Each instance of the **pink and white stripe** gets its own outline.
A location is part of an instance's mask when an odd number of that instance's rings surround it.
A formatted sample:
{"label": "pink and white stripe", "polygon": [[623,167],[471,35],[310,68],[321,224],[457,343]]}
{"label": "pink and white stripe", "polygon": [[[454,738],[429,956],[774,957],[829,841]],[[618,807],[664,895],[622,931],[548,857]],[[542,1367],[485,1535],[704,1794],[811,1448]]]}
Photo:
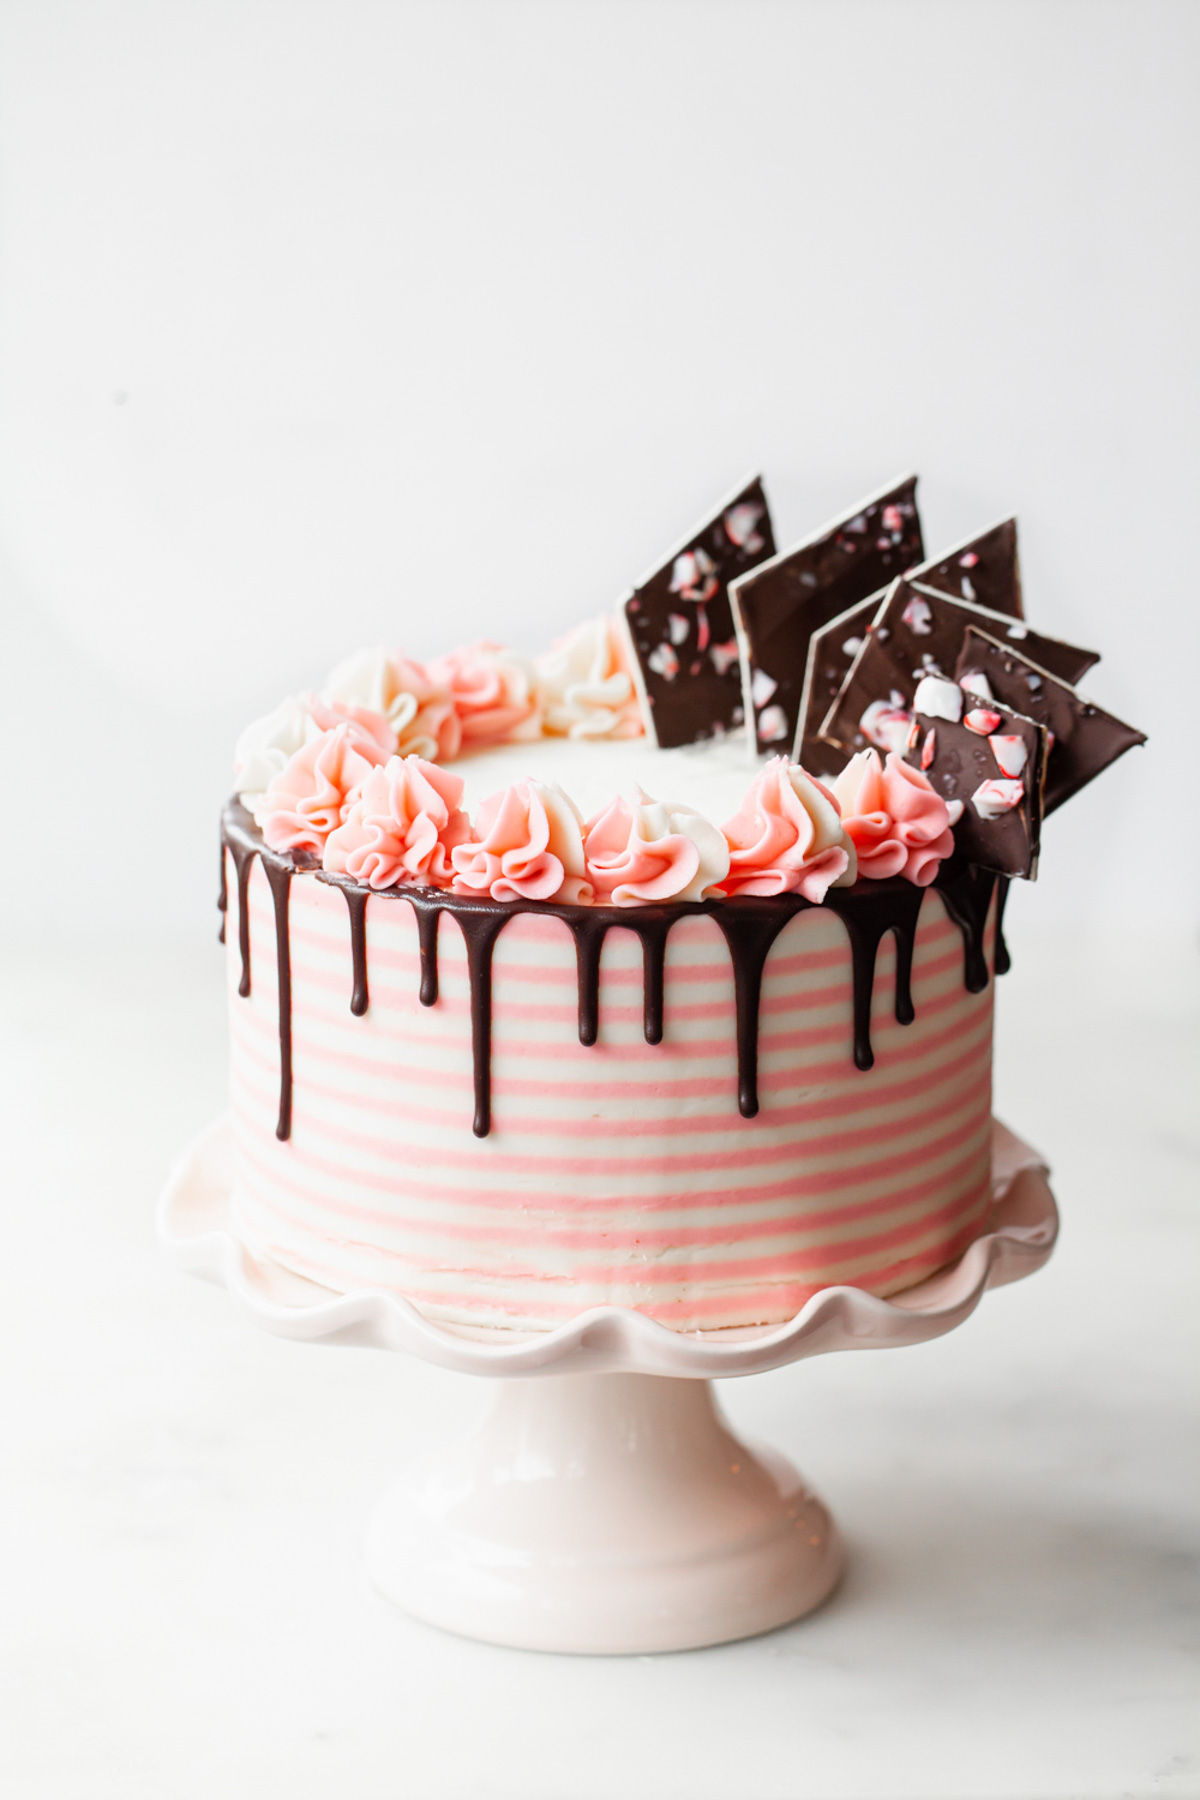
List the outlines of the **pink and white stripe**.
{"label": "pink and white stripe", "polygon": [[862,1073],[852,1063],[850,959],[843,925],[822,908],[801,913],[783,930],[767,963],[760,1023],[760,1115],[749,1121],[738,1115],[733,983],[728,948],[710,918],[683,918],[668,939],[664,1043],[643,1042],[641,949],[630,931],[610,931],[602,958],[599,1044],[578,1044],[575,946],[564,924],[547,915],[515,915],[497,939],[494,968],[491,1135],[473,1137],[470,1011],[463,939],[451,915],[440,922],[440,1001],[421,1007],[415,915],[406,901],[376,895],[367,906],[370,1011],[352,1016],[348,912],[341,893],[305,874],[291,882],[294,1113],[290,1140],[275,1138],[279,1070],[273,910],[260,863],[250,875],[252,994],[239,999],[236,930],[230,930],[231,1079],[238,1161],[234,1208],[248,1245],[340,1292],[368,1285],[402,1293],[435,1320],[543,1329],[598,1303],[632,1306],[682,1331],[785,1321],[820,1287],[846,1282],[885,1295],[912,1284],[953,1257],[982,1229],[988,1204],[992,991],[965,992],[962,939],[935,890],[924,897],[914,959],[915,1024],[895,1025],[892,940],[881,946],[873,1005],[874,1070]]}

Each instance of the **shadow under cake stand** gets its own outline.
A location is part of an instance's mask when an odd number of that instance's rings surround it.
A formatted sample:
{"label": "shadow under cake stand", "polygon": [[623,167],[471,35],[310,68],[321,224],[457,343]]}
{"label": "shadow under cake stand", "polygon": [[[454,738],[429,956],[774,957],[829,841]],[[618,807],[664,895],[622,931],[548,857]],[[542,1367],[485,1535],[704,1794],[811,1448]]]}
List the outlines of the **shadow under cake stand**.
{"label": "shadow under cake stand", "polygon": [[922,1343],[953,1330],[971,1315],[986,1290],[1031,1275],[1050,1258],[1059,1224],[1042,1159],[999,1123],[993,1123],[992,1210],[986,1230],[951,1266],[887,1301],[847,1286],[824,1289],[784,1326],[681,1334],[624,1307],[595,1308],[546,1333],[470,1330],[433,1323],[406,1300],[377,1289],[339,1295],[252,1254],[235,1234],[231,1218],[233,1153],[229,1122],[221,1118],[190,1146],[175,1166],[159,1203],[159,1235],[179,1267],[224,1285],[237,1305],[269,1332],[296,1339],[406,1351],[451,1370],[500,1379],[491,1413],[467,1438],[418,1459],[378,1505],[368,1531],[365,1562],[377,1588],[413,1615],[465,1636],[521,1648],[578,1653],[644,1653],[696,1648],[757,1634],[793,1621],[823,1602],[839,1579],[843,1551],[830,1513],[781,1454],[737,1440],[714,1401],[712,1379],[759,1373],[814,1354]]}

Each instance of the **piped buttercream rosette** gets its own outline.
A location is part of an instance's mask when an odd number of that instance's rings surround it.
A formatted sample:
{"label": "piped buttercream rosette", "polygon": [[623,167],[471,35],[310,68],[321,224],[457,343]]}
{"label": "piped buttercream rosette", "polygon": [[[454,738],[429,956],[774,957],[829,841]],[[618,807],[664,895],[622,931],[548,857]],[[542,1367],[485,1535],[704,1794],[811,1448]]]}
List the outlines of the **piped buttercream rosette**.
{"label": "piped buttercream rosette", "polygon": [[588,904],[594,896],[586,877],[582,820],[574,804],[558,785],[524,779],[482,801],[473,833],[451,851],[453,892],[501,900],[525,899]]}
{"label": "piped buttercream rosette", "polygon": [[344,820],[325,840],[323,866],[378,890],[405,883],[438,886],[449,886],[454,872],[450,859],[452,850],[470,837],[470,821],[460,805],[463,791],[462,778],[416,755],[391,757],[386,764],[371,769]]}
{"label": "piped buttercream rosette", "polygon": [[588,823],[585,847],[587,872],[597,900],[621,907],[667,901],[701,901],[718,890],[729,869],[729,847],[722,833],[700,814],[685,806],[653,800],[639,788],[634,803],[618,797]]}
{"label": "piped buttercream rosette", "polygon": [[546,653],[535,659],[535,683],[545,734],[575,738],[628,738],[642,735],[643,727],[634,684],[615,619],[600,617],[582,623]]}
{"label": "piped buttercream rosette", "polygon": [[344,721],[308,740],[271,780],[264,794],[258,819],[267,846],[276,851],[303,850],[322,855],[329,835],[341,825],[372,769],[387,760],[387,754],[375,736],[352,721]]}
{"label": "piped buttercream rosette", "polygon": [[840,809],[843,828],[856,849],[859,874],[876,880],[900,875],[919,886],[928,886],[934,879],[941,861],[953,854],[954,845],[948,808],[922,772],[905,763],[895,751],[889,752],[884,763],[875,749],[867,749],[854,756],[833,784],[833,795]]}
{"label": "piped buttercream rosette", "polygon": [[782,757],[774,757],[754,780],[739,812],[722,828],[730,849],[730,868],[721,885],[725,895],[770,895],[796,891],[819,905],[831,886],[849,886],[856,878],[855,846],[845,833],[835,797],[799,766]]}

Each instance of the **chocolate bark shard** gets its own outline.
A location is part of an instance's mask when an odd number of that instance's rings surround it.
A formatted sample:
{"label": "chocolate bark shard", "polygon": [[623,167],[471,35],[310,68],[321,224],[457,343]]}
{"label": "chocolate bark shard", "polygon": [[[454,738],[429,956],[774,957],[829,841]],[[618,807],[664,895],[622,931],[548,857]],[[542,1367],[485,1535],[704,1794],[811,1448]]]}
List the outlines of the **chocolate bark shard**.
{"label": "chocolate bark shard", "polygon": [[954,673],[959,681],[983,674],[996,700],[1003,706],[1018,708],[1053,734],[1047,765],[1044,808],[1047,815],[1072,797],[1127,750],[1146,741],[1146,736],[1085,699],[1069,684],[1035,662],[1022,646],[1004,643],[974,626],[968,628]]}
{"label": "chocolate bark shard", "polygon": [[819,736],[819,726],[839,693],[855,658],[890,591],[883,588],[812,633],[792,758],[817,777],[835,776],[845,764],[848,753]]}
{"label": "chocolate bark shard", "polygon": [[730,581],[775,553],[774,537],[761,477],[754,477],[731,495],[620,603],[631,645],[646,732],[663,749],[700,741],[740,725],[743,719],[740,669],[728,588]]}
{"label": "chocolate bark shard", "polygon": [[799,544],[765,562],[733,583],[731,594],[740,652],[744,711],[753,746],[758,751],[786,749],[795,741],[811,637],[817,629],[884,587],[892,579],[921,560],[924,553],[915,495],[917,476],[906,476],[865,500]]}
{"label": "chocolate bark shard", "polygon": [[1016,519],[1008,518],[910,571],[910,578],[925,586],[1016,619],[1024,618],[1023,610]]}
{"label": "chocolate bark shard", "polygon": [[1006,708],[990,705],[970,694],[963,694],[963,714],[959,720],[917,711],[904,760],[923,771],[935,790],[949,805],[957,801],[962,809],[954,824],[955,845],[971,865],[1003,875],[1036,879],[1048,741],[1046,727]]}
{"label": "chocolate bark shard", "polygon": [[821,724],[820,736],[855,752],[871,741],[881,748],[894,747],[862,726],[868,708],[891,696],[899,696],[899,706],[912,710],[917,685],[926,673],[938,673],[952,680],[967,628],[973,625],[1016,647],[1067,682],[1074,683],[1099,659],[1096,653],[1038,634],[1025,624],[903,578],[893,586],[849,672],[840,693]]}

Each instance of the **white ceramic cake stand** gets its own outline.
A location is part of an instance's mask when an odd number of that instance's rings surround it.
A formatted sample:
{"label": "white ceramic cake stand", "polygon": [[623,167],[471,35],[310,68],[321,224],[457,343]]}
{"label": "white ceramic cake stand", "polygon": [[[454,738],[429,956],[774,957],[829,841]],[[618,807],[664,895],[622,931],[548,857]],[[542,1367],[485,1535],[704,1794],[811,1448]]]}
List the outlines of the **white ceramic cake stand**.
{"label": "white ceramic cake stand", "polygon": [[159,1204],[159,1235],[180,1267],[224,1284],[237,1305],[268,1331],[291,1338],[403,1350],[459,1372],[501,1378],[490,1415],[467,1439],[418,1460],[377,1507],[366,1540],[367,1567],[377,1588],[412,1614],[468,1637],[525,1648],[586,1653],[658,1652],[710,1645],[763,1632],[798,1618],[824,1600],[838,1581],[843,1553],[830,1514],[784,1457],[734,1438],[714,1399],[712,1379],[756,1373],[823,1352],[916,1344],[945,1334],[969,1318],[986,1289],[1025,1277],[1048,1261],[1059,1222],[1044,1163],[1004,1126],[993,1126],[993,1212],[987,1229],[954,1264],[888,1302],[846,1286],[823,1290],[784,1326],[680,1335],[627,1308],[594,1308],[550,1332],[468,1331],[431,1323],[407,1301],[377,1289],[339,1295],[253,1256],[234,1234],[230,1216],[232,1153],[228,1122],[222,1118],[190,1146],[174,1168]]}

